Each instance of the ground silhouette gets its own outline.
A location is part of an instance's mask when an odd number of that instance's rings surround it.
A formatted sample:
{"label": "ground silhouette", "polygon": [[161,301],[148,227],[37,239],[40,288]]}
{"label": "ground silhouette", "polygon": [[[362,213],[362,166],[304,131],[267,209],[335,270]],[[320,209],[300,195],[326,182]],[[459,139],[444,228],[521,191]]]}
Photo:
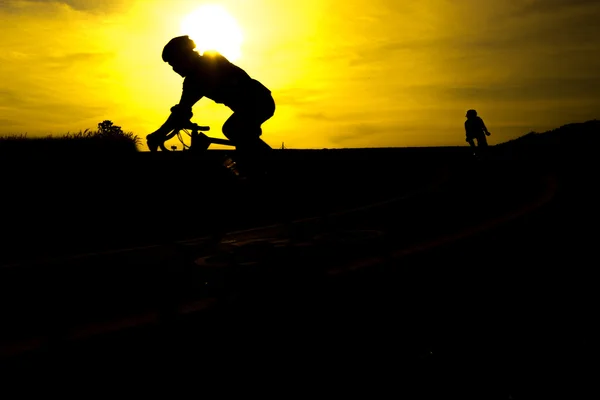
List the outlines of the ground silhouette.
{"label": "ground silhouette", "polygon": [[[19,328],[37,329],[51,338],[36,356],[6,359],[7,372],[48,373],[50,364],[60,373],[74,369],[52,363],[59,356],[70,365],[94,370],[153,371],[196,369],[206,390],[228,370],[226,379],[270,377],[317,388],[316,373],[354,390],[363,381],[372,394],[374,381],[387,392],[421,398],[457,397],[489,398],[530,397],[544,389],[555,389],[548,374],[577,373],[579,384],[570,388],[571,394],[589,384],[586,360],[598,356],[592,326],[597,294],[588,260],[594,258],[595,237],[587,232],[599,223],[595,154],[600,124],[595,120],[524,136],[490,148],[489,159],[474,159],[469,148],[359,149],[318,151],[274,150],[277,176],[262,189],[235,187],[217,162],[224,152],[212,151],[203,162],[184,153],[154,154],[142,152],[101,164],[89,159],[79,164],[88,179],[76,180],[56,175],[72,166],[72,160],[53,160],[44,171],[11,163],[20,184],[2,208],[13,212],[4,226],[20,228],[20,236],[13,230],[2,240],[7,249],[29,244],[22,254],[52,250],[65,240],[77,242],[80,249],[114,241],[114,245],[155,242],[159,237],[167,246],[151,257],[156,264],[118,263],[115,254],[90,266],[76,260],[48,268],[2,268],[3,321],[22,321],[6,325],[2,339]],[[312,216],[410,194],[412,188],[422,195],[357,213],[343,225],[395,233],[370,248],[345,248],[322,238],[324,259],[332,264],[385,248],[390,252],[376,264],[317,279],[316,269],[328,263],[307,260],[312,250],[299,248],[292,259],[272,264],[268,275],[250,266],[229,276],[241,288],[236,299],[213,294],[219,306],[197,318],[178,317],[121,334],[106,334],[72,345],[61,341],[61,324],[141,307],[145,301],[163,306],[178,296],[201,290],[194,278],[199,270],[190,262],[188,275],[163,275],[160,271],[181,271],[179,261],[168,254],[190,257],[174,244],[177,235],[188,228],[190,234],[226,225],[228,230]],[[478,221],[506,221],[490,229],[430,248],[422,244],[428,237],[445,238],[476,226]],[[412,243],[427,250],[394,257],[404,243]],[[446,172],[454,179],[426,190],[424,183],[432,183]],[[505,219],[523,209],[528,210],[521,218]],[[324,228],[338,222],[320,217]],[[543,380],[533,377],[531,371],[543,372]],[[255,202],[236,202],[240,195]],[[258,359],[267,366],[256,370]]]}
{"label": "ground silhouette", "polygon": [[[112,146],[111,137],[118,137],[119,145],[127,140],[127,151],[103,152],[70,151],[69,141],[24,140],[1,159],[3,171],[7,171],[3,184],[5,192],[12,194],[3,198],[5,209],[12,210],[4,222],[2,232],[8,253],[58,251],[72,251],[133,244],[203,233],[220,226],[225,230],[246,227],[262,222],[267,223],[287,218],[307,216],[335,208],[349,207],[410,189],[431,180],[448,166],[473,162],[469,147],[303,150],[273,150],[271,177],[260,189],[235,183],[222,165],[226,150],[209,150],[201,159],[187,152],[153,153],[131,151],[131,140],[117,134],[121,129],[108,120],[98,125],[104,137],[108,137],[107,146]],[[490,160],[532,163],[545,161],[548,168],[559,163],[577,165],[596,152],[600,121],[593,121],[571,124],[543,133],[530,133],[512,141],[489,147]],[[93,140],[84,146],[94,146]]]}
{"label": "ground silhouette", "polygon": [[589,157],[595,154],[600,144],[600,121],[595,119],[584,122],[567,124],[543,133],[530,132],[518,138],[494,146],[498,153],[507,158],[518,160],[539,160],[569,162],[581,162],[583,157]]}
{"label": "ground silhouette", "polygon": [[77,158],[91,156],[97,156],[108,157],[114,155],[128,154],[137,152],[140,141],[137,136],[130,132],[124,132],[120,126],[116,126],[108,119],[98,123],[98,130],[91,130],[87,129],[76,133],[67,133],[61,136],[54,135],[30,137],[25,134],[17,134],[0,136],[0,156],[9,166],[11,161],[26,158],[31,165],[31,169],[40,166],[35,160],[39,158],[40,162],[50,157],[58,157]]}

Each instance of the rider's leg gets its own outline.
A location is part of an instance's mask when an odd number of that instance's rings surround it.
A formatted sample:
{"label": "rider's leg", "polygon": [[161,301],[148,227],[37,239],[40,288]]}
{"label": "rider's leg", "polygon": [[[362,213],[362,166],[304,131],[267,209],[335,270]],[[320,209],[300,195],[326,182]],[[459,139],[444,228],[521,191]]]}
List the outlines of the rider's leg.
{"label": "rider's leg", "polygon": [[261,125],[273,116],[275,111],[275,103],[270,93],[262,93],[256,96],[251,100],[249,100],[249,105],[242,110],[236,110],[223,125],[222,131],[225,136],[234,143],[241,141],[245,142],[259,138],[262,134],[262,130]]}
{"label": "rider's leg", "polygon": [[482,134],[477,137],[478,147],[483,147],[481,148],[488,147],[488,145],[486,135],[482,133]]}
{"label": "rider's leg", "polygon": [[222,130],[224,135],[236,146],[237,154],[240,164],[246,164],[246,168],[262,171],[268,161],[268,157],[271,147],[260,139],[262,132],[261,125],[274,114],[275,106],[273,99],[270,94],[253,102],[253,107],[247,110],[235,112],[230,117],[223,126]]}
{"label": "rider's leg", "polygon": [[478,157],[486,157],[486,156],[488,145],[485,134],[482,133],[482,134],[476,136],[477,144],[477,148],[476,153]]}
{"label": "rider's leg", "polygon": [[223,126],[223,134],[236,146],[236,159],[243,173],[253,174],[255,170],[261,168],[265,157],[264,153],[266,145],[260,138],[262,130],[252,119],[248,118],[244,115],[236,112],[229,118]]}
{"label": "rider's leg", "polygon": [[473,138],[471,137],[467,137],[466,142],[468,142],[470,146],[475,155],[476,153],[476,146]]}

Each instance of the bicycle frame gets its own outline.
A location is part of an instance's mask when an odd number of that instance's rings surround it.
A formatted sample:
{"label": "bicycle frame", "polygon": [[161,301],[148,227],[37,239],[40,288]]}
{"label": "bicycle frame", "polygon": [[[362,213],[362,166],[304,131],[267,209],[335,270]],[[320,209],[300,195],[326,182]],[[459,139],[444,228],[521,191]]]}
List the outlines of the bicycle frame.
{"label": "bicycle frame", "polygon": [[[177,136],[183,146],[183,150],[194,151],[206,151],[211,144],[218,144],[230,146],[235,146],[229,140],[210,137],[201,132],[204,131],[209,131],[211,127],[205,126],[200,126],[194,123],[191,123],[184,128],[175,129],[165,137],[164,141],[158,145],[162,151],[173,151],[167,149],[164,144],[168,140],[176,136]],[[182,129],[191,139],[190,146],[186,145],[181,136]],[[192,132],[187,132],[189,128]]]}

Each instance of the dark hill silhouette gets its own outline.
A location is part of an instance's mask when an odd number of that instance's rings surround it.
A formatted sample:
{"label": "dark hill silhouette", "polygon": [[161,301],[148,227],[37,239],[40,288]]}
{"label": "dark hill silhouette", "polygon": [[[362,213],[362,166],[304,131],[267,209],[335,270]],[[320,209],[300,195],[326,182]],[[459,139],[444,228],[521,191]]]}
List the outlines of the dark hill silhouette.
{"label": "dark hill silhouette", "polygon": [[580,123],[571,123],[552,130],[541,133],[532,132],[513,140],[494,146],[495,151],[511,159],[526,159],[549,160],[553,159],[560,160],[582,161],[582,156],[589,156],[595,153],[600,143],[600,121],[595,119]]}

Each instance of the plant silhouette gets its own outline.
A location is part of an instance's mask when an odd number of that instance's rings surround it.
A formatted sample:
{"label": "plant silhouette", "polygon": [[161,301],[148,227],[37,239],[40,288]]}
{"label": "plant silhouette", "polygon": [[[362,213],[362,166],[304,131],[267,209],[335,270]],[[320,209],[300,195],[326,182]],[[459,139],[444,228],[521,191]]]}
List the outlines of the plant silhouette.
{"label": "plant silhouette", "polygon": [[120,135],[124,134],[124,133],[121,127],[119,126],[114,125],[112,121],[108,120],[104,120],[104,121],[98,124],[98,133],[102,135]]}

